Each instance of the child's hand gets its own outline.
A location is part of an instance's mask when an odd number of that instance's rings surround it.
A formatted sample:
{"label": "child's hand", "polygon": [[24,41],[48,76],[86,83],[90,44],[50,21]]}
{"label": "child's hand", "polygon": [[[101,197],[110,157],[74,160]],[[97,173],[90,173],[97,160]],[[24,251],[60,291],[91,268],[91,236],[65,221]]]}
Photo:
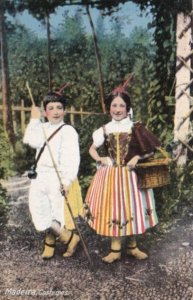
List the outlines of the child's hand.
{"label": "child's hand", "polygon": [[134,169],[140,158],[138,155],[134,156],[127,164],[127,165],[129,169],[130,170]]}
{"label": "child's hand", "polygon": [[101,157],[100,159],[101,165],[106,166],[108,166],[112,164],[109,158],[110,157]]}
{"label": "child's hand", "polygon": [[32,106],[31,111],[31,118],[34,119],[40,119],[41,117],[41,113],[39,107],[35,106]]}
{"label": "child's hand", "polygon": [[69,186],[67,186],[63,184],[62,184],[60,188],[61,194],[65,197],[66,197],[69,191]]}

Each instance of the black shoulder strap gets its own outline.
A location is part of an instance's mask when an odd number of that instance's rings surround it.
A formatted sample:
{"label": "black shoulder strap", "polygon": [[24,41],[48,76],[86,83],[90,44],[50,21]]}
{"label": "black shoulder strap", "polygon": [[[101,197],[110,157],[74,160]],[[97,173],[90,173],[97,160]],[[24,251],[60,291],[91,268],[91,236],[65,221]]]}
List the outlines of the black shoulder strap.
{"label": "black shoulder strap", "polygon": [[[35,169],[36,167],[38,162],[45,148],[46,144],[46,143],[45,141],[42,147],[39,152],[35,162]],[[63,124],[55,130],[48,138],[47,141],[49,142],[61,128],[65,125],[67,124]]]}

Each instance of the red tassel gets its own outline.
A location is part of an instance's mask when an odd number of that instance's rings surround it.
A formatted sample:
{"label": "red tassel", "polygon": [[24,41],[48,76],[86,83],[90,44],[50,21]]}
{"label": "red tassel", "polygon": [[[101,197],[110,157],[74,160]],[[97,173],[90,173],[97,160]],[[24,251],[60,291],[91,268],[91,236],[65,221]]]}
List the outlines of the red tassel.
{"label": "red tassel", "polygon": [[133,80],[134,76],[134,73],[130,73],[129,75],[128,73],[128,77],[127,80],[123,83],[124,84],[117,87],[113,90],[112,94],[121,93],[129,94],[128,93],[127,89],[129,85],[129,83]]}

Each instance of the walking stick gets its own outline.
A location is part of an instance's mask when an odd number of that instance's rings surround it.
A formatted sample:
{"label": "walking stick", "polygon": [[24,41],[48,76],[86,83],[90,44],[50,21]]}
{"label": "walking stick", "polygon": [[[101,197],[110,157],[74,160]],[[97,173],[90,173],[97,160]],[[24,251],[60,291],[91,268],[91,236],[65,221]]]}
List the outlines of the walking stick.
{"label": "walking stick", "polygon": [[[45,140],[46,145],[47,145],[50,156],[55,170],[61,187],[61,192],[64,197],[64,199],[68,208],[70,214],[74,224],[75,228],[77,231],[80,238],[81,242],[83,246],[84,251],[89,262],[92,268],[93,268],[93,263],[89,254],[88,250],[81,233],[73,214],[70,204],[67,197],[66,197],[62,182],[61,177],[59,172],[54,158],[48,141],[44,127],[42,125],[42,128]],[[28,82],[26,82],[26,86],[28,90],[32,104],[35,106],[35,102],[32,95],[31,90],[29,86]]]}

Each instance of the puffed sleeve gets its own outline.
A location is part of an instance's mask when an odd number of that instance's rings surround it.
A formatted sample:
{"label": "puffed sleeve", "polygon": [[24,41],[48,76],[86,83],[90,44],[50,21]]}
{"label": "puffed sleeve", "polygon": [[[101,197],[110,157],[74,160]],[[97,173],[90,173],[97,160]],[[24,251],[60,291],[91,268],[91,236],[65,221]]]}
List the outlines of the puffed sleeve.
{"label": "puffed sleeve", "polygon": [[101,127],[95,131],[94,132],[92,138],[93,136],[93,143],[96,148],[98,148],[103,144],[105,139],[104,136],[104,131],[102,127]]}
{"label": "puffed sleeve", "polygon": [[62,183],[68,186],[76,179],[78,173],[80,161],[79,140],[79,139],[78,135],[76,131],[72,126],[68,125],[67,125],[63,127],[62,132],[62,140],[60,150],[60,156],[59,161],[60,169],[62,177]]}
{"label": "puffed sleeve", "polygon": [[23,143],[26,144],[30,145],[33,148],[41,148],[44,143],[44,138],[42,128],[43,125],[39,119],[30,119],[30,121],[26,128],[25,133],[23,139]]}

